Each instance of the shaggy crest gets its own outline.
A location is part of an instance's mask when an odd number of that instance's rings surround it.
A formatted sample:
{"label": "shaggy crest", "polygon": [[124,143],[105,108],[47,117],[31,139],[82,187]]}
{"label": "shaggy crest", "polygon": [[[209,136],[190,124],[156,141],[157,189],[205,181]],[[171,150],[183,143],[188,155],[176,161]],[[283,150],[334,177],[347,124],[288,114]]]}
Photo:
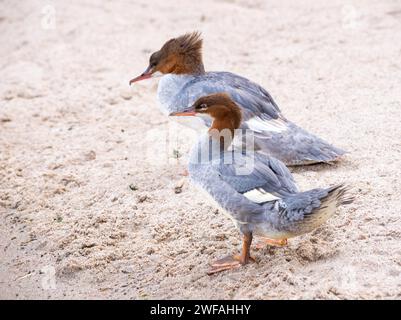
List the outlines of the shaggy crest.
{"label": "shaggy crest", "polygon": [[199,52],[202,48],[202,46],[203,40],[202,40],[200,32],[196,31],[195,32],[186,34],[177,38],[177,42],[182,50],[186,52],[192,52],[190,51]]}
{"label": "shaggy crest", "polygon": [[162,50],[164,49],[170,51],[170,50],[189,55],[193,54],[200,55],[201,53],[203,39],[202,41],[201,37],[201,33],[196,31],[195,31],[170,40],[163,46]]}

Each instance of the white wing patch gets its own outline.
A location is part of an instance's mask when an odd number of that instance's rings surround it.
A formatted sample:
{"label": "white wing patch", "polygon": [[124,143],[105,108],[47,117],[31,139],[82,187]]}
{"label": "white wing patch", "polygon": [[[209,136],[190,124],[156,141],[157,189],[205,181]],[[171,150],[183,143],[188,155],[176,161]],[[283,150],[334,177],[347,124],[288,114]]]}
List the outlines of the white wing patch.
{"label": "white wing patch", "polygon": [[257,203],[263,203],[280,199],[280,198],[273,195],[269,193],[262,189],[258,188],[249,191],[243,194],[243,195],[251,201]]}
{"label": "white wing patch", "polygon": [[287,130],[287,125],[282,119],[278,119],[264,120],[259,117],[255,116],[245,122],[251,130],[255,131],[260,133],[266,131],[277,132],[281,132]]}

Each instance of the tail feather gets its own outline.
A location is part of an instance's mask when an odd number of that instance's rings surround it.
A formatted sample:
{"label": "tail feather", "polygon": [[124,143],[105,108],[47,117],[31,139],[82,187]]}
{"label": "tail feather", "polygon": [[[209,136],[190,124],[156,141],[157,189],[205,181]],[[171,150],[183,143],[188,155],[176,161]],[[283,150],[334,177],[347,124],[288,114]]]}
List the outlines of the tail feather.
{"label": "tail feather", "polygon": [[336,198],[338,203],[338,205],[346,205],[351,203],[354,201],[354,197],[349,194],[350,188],[347,186],[343,184],[342,184],[335,186],[328,189],[328,193],[331,194],[337,192],[336,194]]}
{"label": "tail feather", "polygon": [[294,236],[310,232],[320,226],[335,214],[337,208],[341,205],[349,204],[353,201],[353,197],[349,195],[349,188],[342,184],[324,189],[313,189],[308,191],[295,194],[284,198],[275,222],[277,229],[288,232]]}

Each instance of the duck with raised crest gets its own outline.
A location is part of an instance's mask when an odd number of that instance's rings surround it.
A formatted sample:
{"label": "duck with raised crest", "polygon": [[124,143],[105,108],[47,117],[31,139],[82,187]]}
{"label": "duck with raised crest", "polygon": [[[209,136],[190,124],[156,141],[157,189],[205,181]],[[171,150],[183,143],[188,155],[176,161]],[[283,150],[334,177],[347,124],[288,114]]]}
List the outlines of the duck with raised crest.
{"label": "duck with raised crest", "polygon": [[227,257],[213,263],[209,274],[234,268],[246,264],[251,261],[250,250],[253,235],[257,235],[278,241],[310,232],[322,224],[335,213],[337,207],[342,204],[350,203],[352,199],[346,195],[346,188],[342,185],[326,188],[319,188],[304,192],[299,192],[290,173],[284,164],[278,160],[261,154],[257,151],[232,149],[231,146],[236,137],[242,116],[241,110],[227,93],[218,93],[200,98],[188,109],[182,112],[173,112],[171,116],[192,116],[209,117],[211,122],[210,130],[201,137],[191,151],[189,162],[189,173],[191,180],[205,191],[234,222],[243,235],[243,244],[241,254]]}
{"label": "duck with raised crest", "polygon": [[[242,117],[241,128],[253,130],[255,137],[256,146],[262,152],[278,159],[289,165],[299,165],[335,161],[346,152],[335,147],[314,135],[309,133],[286,119],[273,99],[265,89],[245,78],[229,72],[206,72],[202,60],[202,40],[199,33],[195,32],[168,40],[160,50],[153,53],[150,57],[148,68],[139,76],[131,80],[130,84],[146,79],[157,77],[161,77],[158,87],[158,98],[163,112],[167,113],[184,111],[199,98],[212,93],[227,92],[230,96],[241,109]],[[209,126],[208,120],[202,119],[191,122],[191,127],[199,127],[199,124]]]}

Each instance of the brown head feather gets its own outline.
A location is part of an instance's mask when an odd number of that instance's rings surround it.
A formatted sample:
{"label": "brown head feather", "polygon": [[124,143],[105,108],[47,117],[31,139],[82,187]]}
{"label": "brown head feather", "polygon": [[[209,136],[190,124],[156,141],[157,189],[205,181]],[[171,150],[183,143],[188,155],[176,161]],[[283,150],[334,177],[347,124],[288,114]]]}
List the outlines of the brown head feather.
{"label": "brown head feather", "polygon": [[201,38],[201,36],[200,32],[196,31],[195,32],[189,33],[186,34],[175,39],[175,41],[179,47],[179,49],[180,53],[185,54],[191,54],[196,55],[201,54],[202,47],[203,41]]}
{"label": "brown head feather", "polygon": [[197,113],[205,113],[209,115],[213,118],[213,122],[210,130],[217,129],[219,132],[225,129],[229,129],[233,136],[234,130],[239,128],[241,123],[242,116],[240,108],[239,108],[227,93],[217,93],[206,96],[200,98],[195,102],[194,106]]}
{"label": "brown head feather", "polygon": [[201,34],[197,31],[192,33],[188,33],[179,37],[171,39],[164,44],[160,50],[152,54],[150,58],[150,65],[154,67],[154,72],[158,71],[164,74],[170,73],[179,74],[195,74],[205,72],[202,60],[202,43]]}

